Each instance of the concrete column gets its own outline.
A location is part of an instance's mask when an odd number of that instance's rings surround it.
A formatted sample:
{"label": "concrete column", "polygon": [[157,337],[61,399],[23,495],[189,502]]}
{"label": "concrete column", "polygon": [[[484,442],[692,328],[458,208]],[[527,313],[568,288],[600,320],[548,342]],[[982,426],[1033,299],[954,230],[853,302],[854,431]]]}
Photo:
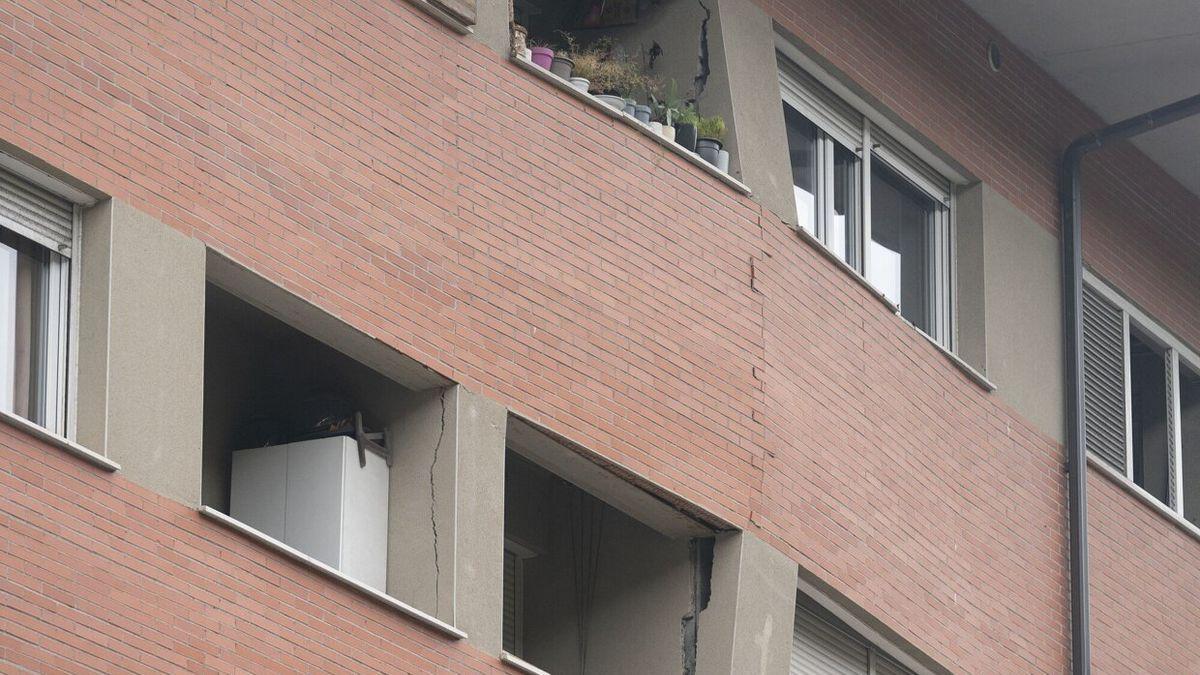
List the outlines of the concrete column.
{"label": "concrete column", "polygon": [[201,492],[205,279],[205,245],[116,200],[108,200],[89,209],[84,218],[80,270],[79,346],[76,437],[79,442],[121,463],[123,474],[151,490],[188,504],[199,504]]}
{"label": "concrete column", "polygon": [[501,55],[507,57],[510,53],[511,42],[510,25],[512,18],[511,0],[481,0],[478,5],[476,23],[473,27],[473,37],[477,39]]}
{"label": "concrete column", "polygon": [[507,413],[503,406],[456,386],[417,392],[405,401],[397,418],[388,425],[389,442],[394,454],[390,486],[387,593],[466,631],[471,643],[487,653],[499,653],[502,642],[502,609],[504,505],[504,459]]}
{"label": "concrete column", "polygon": [[788,672],[796,600],[797,564],[751,534],[741,532],[718,534],[714,552],[710,603],[700,615],[697,651],[697,674],[776,674]]}
{"label": "concrete column", "polygon": [[713,55],[713,69],[707,103],[707,115],[717,111],[725,117],[728,130],[726,144],[731,154],[731,173],[752,188],[756,199],[786,222],[796,223],[791,170],[786,146],[781,140],[786,138],[779,83],[773,20],[752,0],[719,0],[716,4],[716,28],[710,49]]}

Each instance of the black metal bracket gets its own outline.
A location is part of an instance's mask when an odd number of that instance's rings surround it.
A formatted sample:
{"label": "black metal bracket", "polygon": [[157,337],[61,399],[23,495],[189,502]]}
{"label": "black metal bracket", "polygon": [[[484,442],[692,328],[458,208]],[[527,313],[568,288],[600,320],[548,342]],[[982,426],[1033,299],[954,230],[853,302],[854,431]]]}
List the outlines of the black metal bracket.
{"label": "black metal bracket", "polygon": [[370,451],[384,458],[388,467],[392,467],[393,461],[392,454],[387,445],[386,432],[384,436],[382,445],[370,438],[363,428],[362,413],[356,412],[354,418],[354,436],[358,446],[358,451],[360,468],[365,467],[366,463],[366,451]]}

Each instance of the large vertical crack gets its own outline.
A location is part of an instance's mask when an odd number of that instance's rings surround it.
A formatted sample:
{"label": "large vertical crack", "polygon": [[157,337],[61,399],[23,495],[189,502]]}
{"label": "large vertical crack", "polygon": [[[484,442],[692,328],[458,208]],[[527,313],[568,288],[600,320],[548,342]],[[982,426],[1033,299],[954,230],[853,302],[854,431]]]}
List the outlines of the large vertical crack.
{"label": "large vertical crack", "polygon": [[711,72],[710,65],[710,53],[708,39],[708,25],[711,18],[711,10],[704,4],[703,0],[696,0],[705,13],[705,17],[701,23],[699,40],[698,71],[693,81],[693,92],[694,100],[698,101],[702,96]]}
{"label": "large vertical crack", "polygon": [[708,606],[711,596],[711,589],[715,542],[715,537],[690,539],[689,544],[689,557],[692,568],[691,608],[681,619],[681,646],[683,671],[684,675],[693,675],[696,671],[700,613]]}
{"label": "large vertical crack", "polygon": [[440,415],[440,427],[438,437],[435,445],[429,471],[430,487],[430,515],[433,539],[433,559],[435,570],[435,607],[440,604],[440,568],[436,506],[436,486],[435,471],[439,455],[439,451],[445,434],[446,420],[446,388],[442,388],[439,397],[441,410]]}

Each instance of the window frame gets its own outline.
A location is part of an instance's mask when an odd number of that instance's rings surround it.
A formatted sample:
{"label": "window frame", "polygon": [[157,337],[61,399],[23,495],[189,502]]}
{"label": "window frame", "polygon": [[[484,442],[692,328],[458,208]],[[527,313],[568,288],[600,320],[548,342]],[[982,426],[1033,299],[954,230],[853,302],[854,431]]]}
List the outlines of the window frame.
{"label": "window frame", "polygon": [[0,218],[0,228],[16,235],[52,253],[47,272],[49,287],[46,296],[47,307],[46,362],[41,365],[45,372],[46,386],[40,423],[23,417],[27,421],[57,436],[73,440],[75,435],[76,411],[79,295],[80,291],[76,260],[81,251],[83,206],[78,191],[63,188],[61,182],[21,163],[4,154],[0,154],[0,171],[71,204],[71,242],[69,250],[54,250],[44,236],[6,218]]}
{"label": "window frame", "polygon": [[[931,225],[927,301],[931,313],[928,330],[914,324],[902,315],[899,303],[887,298],[897,315],[952,353],[956,348],[955,247],[955,180],[927,162],[905,144],[874,124],[870,113],[847,101],[823,85],[778,43],[776,52],[782,104],[793,108],[817,129],[815,183],[816,217],[812,231],[798,225],[877,291],[878,287],[870,283],[872,230],[871,193],[872,164],[878,161],[936,204]],[[834,158],[837,144],[845,147],[858,157],[851,212],[852,221],[847,244],[848,260],[830,246],[829,224],[832,220],[835,188]]]}
{"label": "window frame", "polygon": [[[1088,450],[1088,454],[1138,488],[1140,492],[1185,522],[1192,523],[1186,518],[1182,463],[1184,458],[1182,433],[1180,375],[1184,367],[1200,374],[1200,355],[1185,342],[1136,306],[1114,287],[1086,268],[1082,277],[1085,284],[1122,313],[1123,329],[1124,367],[1124,401],[1125,467],[1123,472],[1113,467],[1103,458]],[[1132,374],[1131,333],[1134,329],[1163,349],[1164,366],[1171,385],[1167,400],[1168,414],[1174,419],[1168,441],[1168,502],[1159,499],[1134,480]],[[1173,495],[1174,503],[1169,503]]]}

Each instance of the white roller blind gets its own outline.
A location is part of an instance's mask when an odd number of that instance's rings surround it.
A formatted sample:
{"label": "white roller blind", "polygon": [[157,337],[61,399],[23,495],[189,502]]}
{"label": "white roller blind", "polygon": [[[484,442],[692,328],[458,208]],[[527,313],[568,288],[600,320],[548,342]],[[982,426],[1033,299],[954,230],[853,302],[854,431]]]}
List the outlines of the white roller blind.
{"label": "white roller blind", "polygon": [[852,150],[860,148],[862,143],[863,116],[810,75],[794,64],[782,54],[776,54],[780,67],[780,82],[783,99],[841,144]]}
{"label": "white roller blind", "polygon": [[74,205],[68,200],[53,194],[9,172],[0,170],[0,225],[65,256],[69,257],[71,252],[74,218]]}
{"label": "white roller blind", "polygon": [[911,182],[934,198],[947,203],[951,193],[951,185],[948,179],[904,145],[877,126],[872,126],[871,135],[875,156],[885,162]]}
{"label": "white roller blind", "polygon": [[790,669],[790,675],[869,675],[870,665],[868,644],[830,624],[798,603],[796,611]]}
{"label": "white roller blind", "polygon": [[1125,325],[1122,310],[1106,300],[1088,285],[1083,286],[1084,411],[1084,447],[1102,459],[1122,474],[1126,475],[1126,388],[1125,384],[1126,366]]}

